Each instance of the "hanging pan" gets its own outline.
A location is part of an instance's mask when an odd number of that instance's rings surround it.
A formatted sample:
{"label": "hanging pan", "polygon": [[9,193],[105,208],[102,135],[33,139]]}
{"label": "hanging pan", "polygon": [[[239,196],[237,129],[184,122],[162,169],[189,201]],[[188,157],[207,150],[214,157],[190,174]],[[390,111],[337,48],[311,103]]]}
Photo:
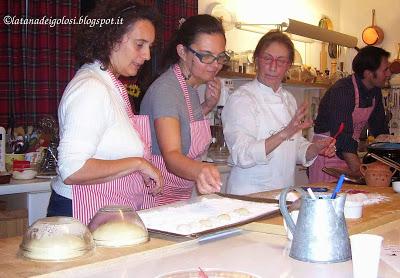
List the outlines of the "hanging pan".
{"label": "hanging pan", "polygon": [[362,33],[362,38],[365,44],[370,45],[380,44],[383,40],[384,38],[384,34],[383,30],[379,27],[375,25],[375,9],[373,9],[372,12],[372,25],[364,29],[364,31]]}

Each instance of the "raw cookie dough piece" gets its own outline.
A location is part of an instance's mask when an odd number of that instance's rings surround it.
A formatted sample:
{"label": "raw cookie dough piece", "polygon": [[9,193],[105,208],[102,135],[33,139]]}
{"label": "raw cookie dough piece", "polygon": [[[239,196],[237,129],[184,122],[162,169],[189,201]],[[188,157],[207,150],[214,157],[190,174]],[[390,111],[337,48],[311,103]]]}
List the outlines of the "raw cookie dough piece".
{"label": "raw cookie dough piece", "polygon": [[235,213],[241,216],[245,216],[250,214],[250,211],[246,208],[237,208],[239,209],[235,209],[234,212]]}
{"label": "raw cookie dough piece", "polygon": [[93,234],[93,238],[98,245],[103,246],[115,247],[133,245],[142,243],[148,241],[148,234],[146,230],[133,223],[119,222],[109,222],[100,226],[94,230]]}
{"label": "raw cookie dough piece", "polygon": [[229,214],[223,213],[225,214],[221,214],[217,216],[217,221],[221,223],[226,223],[231,221],[231,218]]}
{"label": "raw cookie dough piece", "polygon": [[204,219],[199,220],[200,227],[203,229],[207,229],[212,227],[212,223],[210,219],[208,218]]}

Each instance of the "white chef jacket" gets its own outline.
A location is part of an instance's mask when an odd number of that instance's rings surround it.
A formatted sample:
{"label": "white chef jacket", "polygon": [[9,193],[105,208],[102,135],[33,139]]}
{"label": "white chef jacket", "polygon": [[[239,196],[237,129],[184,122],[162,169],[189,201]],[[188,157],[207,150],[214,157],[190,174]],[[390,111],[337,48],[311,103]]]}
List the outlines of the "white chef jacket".
{"label": "white chef jacket", "polygon": [[300,131],[292,137],[284,141],[274,150],[266,156],[265,139],[279,132],[289,124],[297,109],[296,99],[288,91],[281,87],[276,92],[256,79],[238,88],[228,99],[222,113],[224,137],[230,152],[229,162],[233,165],[228,181],[228,193],[241,195],[282,188],[294,185],[294,178],[296,163],[306,166],[311,165],[314,160],[306,161],[306,152],[311,143],[304,138]]}

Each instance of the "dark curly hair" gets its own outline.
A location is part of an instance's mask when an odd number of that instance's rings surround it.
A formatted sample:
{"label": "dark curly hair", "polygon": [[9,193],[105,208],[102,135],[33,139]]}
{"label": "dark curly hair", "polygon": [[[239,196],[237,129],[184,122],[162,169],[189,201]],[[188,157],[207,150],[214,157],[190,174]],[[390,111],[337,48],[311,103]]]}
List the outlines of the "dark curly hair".
{"label": "dark curly hair", "polygon": [[122,22],[122,24],[99,24],[95,25],[85,24],[78,25],[75,35],[75,46],[74,46],[76,62],[79,67],[86,63],[92,63],[98,59],[106,69],[110,64],[109,58],[113,48],[116,44],[120,43],[123,37],[138,20],[149,20],[157,28],[159,21],[159,14],[151,7],[142,5],[133,0],[98,0],[95,7],[86,17],[87,23],[97,19],[114,20],[114,22]]}
{"label": "dark curly hair", "polygon": [[172,38],[170,42],[166,48],[163,54],[162,67],[163,70],[167,70],[169,66],[170,66],[178,62],[180,57],[177,53],[176,48],[177,45],[181,44],[185,46],[189,46],[196,40],[198,35],[203,34],[215,34],[215,33],[223,35],[226,41],[224,29],[220,20],[210,15],[206,14],[202,14],[189,17],[184,21],[178,30],[174,33]]}

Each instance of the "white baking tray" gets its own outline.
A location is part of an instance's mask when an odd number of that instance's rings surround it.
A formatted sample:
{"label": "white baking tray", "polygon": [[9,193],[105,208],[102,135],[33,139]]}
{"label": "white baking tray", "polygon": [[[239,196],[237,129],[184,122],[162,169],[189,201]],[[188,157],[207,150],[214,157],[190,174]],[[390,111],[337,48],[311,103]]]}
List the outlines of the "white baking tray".
{"label": "white baking tray", "polygon": [[166,234],[173,236],[196,238],[205,235],[252,222],[259,219],[271,217],[279,214],[278,200],[256,198],[226,194],[212,194],[197,197],[186,201],[182,201],[171,204],[140,211],[138,213],[147,228],[149,232]]}

